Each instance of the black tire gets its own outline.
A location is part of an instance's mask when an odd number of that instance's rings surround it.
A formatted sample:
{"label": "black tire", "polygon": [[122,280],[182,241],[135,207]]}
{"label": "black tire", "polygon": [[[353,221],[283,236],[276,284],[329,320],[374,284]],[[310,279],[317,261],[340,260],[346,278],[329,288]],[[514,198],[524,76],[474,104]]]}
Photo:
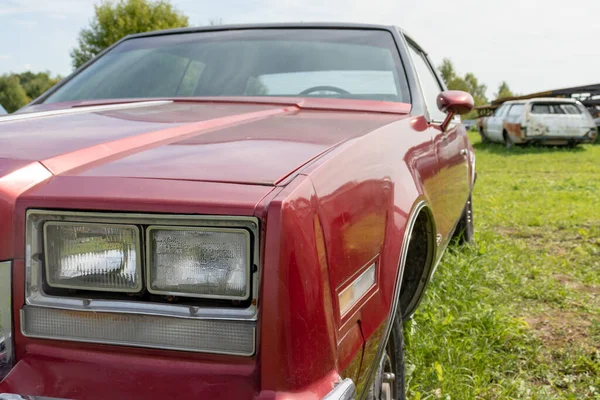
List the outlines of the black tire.
{"label": "black tire", "polygon": [[385,400],[389,399],[402,400],[406,400],[405,375],[404,341],[402,317],[402,313],[399,309],[392,324],[391,332],[385,347],[385,352],[383,358],[376,374],[374,382],[368,396],[368,400]]}
{"label": "black tire", "polygon": [[503,133],[504,143],[507,150],[510,150],[514,148],[515,144],[509,134],[505,131]]}
{"label": "black tire", "polygon": [[473,242],[474,234],[474,229],[472,200],[472,196],[469,196],[467,203],[463,211],[463,213],[458,223],[454,234],[454,238],[458,241],[459,244],[469,244]]}

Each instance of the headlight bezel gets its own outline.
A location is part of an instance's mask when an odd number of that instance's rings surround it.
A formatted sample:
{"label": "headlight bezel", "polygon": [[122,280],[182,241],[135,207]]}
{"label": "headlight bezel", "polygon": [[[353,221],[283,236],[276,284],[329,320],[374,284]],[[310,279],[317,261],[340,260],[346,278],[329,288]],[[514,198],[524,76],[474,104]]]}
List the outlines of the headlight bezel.
{"label": "headlight bezel", "polygon": [[[260,231],[258,218],[245,216],[130,213],[126,212],[66,211],[29,209],[26,215],[26,252],[25,256],[26,276],[26,304],[48,307],[105,312],[116,312],[139,313],[152,315],[212,319],[230,319],[250,321],[256,321],[258,313],[258,293],[261,264],[259,247]],[[230,303],[217,305],[213,304],[216,300],[206,299],[207,305],[198,305],[150,302],[122,299],[90,297],[73,297],[61,294],[47,293],[42,277],[43,257],[43,242],[42,225],[48,221],[62,221],[83,223],[132,224],[146,228],[155,225],[159,226],[221,228],[234,228],[247,230],[250,235],[250,295],[246,301],[234,307]],[[145,241],[145,234],[141,234],[141,241]],[[146,253],[143,244],[141,252]],[[95,292],[101,296],[104,292]],[[188,300],[205,300],[190,298]],[[143,269],[147,268],[143,263]]]}
{"label": "headlight bezel", "polygon": [[[187,298],[210,299],[219,299],[241,301],[247,300],[250,294],[251,286],[252,265],[251,260],[251,238],[249,233],[246,229],[232,228],[219,228],[197,227],[156,225],[152,225],[145,228],[145,275],[145,281],[146,289],[150,293],[157,295],[168,296],[178,296]],[[196,294],[191,292],[171,291],[166,291],[153,289],[151,281],[152,279],[153,250],[151,242],[151,235],[154,230],[191,231],[223,233],[241,233],[245,235],[245,239],[248,252],[245,262],[246,270],[245,285],[246,283],[246,290],[243,296],[214,295],[208,294]]]}

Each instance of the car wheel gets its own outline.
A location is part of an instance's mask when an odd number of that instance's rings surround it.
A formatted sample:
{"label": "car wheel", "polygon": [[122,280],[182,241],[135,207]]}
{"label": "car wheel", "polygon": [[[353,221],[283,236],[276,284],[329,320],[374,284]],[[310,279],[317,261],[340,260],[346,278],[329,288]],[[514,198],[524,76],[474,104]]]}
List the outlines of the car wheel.
{"label": "car wheel", "polygon": [[454,236],[457,240],[459,244],[468,244],[473,242],[474,234],[473,208],[472,205],[472,196],[469,196],[467,203],[463,211],[461,218],[458,223],[455,231]]}
{"label": "car wheel", "polygon": [[393,321],[391,332],[385,347],[385,352],[380,364],[372,387],[369,393],[368,400],[406,400],[405,379],[404,340],[403,331],[402,314],[399,309]]}
{"label": "car wheel", "polygon": [[505,146],[507,150],[509,150],[513,148],[515,143],[513,141],[509,134],[508,134],[505,130],[503,134],[504,142]]}

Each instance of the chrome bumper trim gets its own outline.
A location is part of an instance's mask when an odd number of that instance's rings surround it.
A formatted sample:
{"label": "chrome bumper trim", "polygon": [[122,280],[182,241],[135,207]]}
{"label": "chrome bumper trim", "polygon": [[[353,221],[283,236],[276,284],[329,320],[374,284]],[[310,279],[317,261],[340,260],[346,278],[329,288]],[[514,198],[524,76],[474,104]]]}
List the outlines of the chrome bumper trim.
{"label": "chrome bumper trim", "polygon": [[338,384],[337,384],[332,391],[327,394],[322,400],[351,400],[355,399],[356,395],[356,387],[354,383],[351,378],[347,378]]}

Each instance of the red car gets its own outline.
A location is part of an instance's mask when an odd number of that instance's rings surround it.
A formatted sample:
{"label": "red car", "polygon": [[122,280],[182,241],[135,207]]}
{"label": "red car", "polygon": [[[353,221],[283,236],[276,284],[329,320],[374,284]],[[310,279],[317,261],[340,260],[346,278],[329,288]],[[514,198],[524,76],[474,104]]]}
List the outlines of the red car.
{"label": "red car", "polygon": [[402,322],[413,314],[434,271],[453,235],[469,242],[473,234],[470,196],[475,179],[475,156],[457,115],[471,110],[474,100],[465,92],[446,91],[423,49],[396,27],[330,24],[287,24],[213,27],[147,33],[123,39],[16,114],[0,118],[0,361],[0,399],[30,396],[76,399],[339,399],[364,398],[401,399],[405,397]]}

